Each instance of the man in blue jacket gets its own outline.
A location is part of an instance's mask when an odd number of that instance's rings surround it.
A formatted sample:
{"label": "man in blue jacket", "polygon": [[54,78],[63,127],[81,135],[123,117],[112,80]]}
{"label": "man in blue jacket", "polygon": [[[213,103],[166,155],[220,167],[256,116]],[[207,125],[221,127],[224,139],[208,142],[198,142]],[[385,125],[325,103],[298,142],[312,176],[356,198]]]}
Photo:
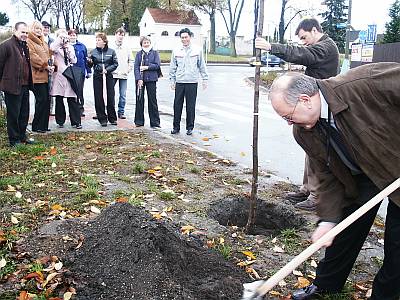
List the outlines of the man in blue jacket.
{"label": "man in blue jacket", "polygon": [[[87,60],[88,55],[86,46],[82,43],[77,40],[77,34],[76,30],[72,29],[68,31],[69,38],[71,45],[73,45],[77,59],[77,63],[74,65],[80,67],[84,76],[82,78],[83,82],[82,83],[82,87],[84,84],[85,78],[90,78],[91,74],[91,69],[88,65]],[[80,104],[81,116],[83,117],[85,116],[84,111],[84,98],[80,99]]]}

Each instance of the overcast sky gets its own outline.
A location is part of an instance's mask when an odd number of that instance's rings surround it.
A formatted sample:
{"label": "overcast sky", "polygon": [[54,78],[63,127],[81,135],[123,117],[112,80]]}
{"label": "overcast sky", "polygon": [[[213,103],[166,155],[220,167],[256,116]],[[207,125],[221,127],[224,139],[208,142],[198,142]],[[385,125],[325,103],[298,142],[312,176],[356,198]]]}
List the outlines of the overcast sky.
{"label": "overcast sky", "polygon": [[[378,33],[382,33],[385,28],[385,23],[389,21],[388,12],[389,8],[395,0],[352,0],[352,24],[355,29],[366,30],[368,24],[376,24]],[[17,4],[11,5],[11,0],[2,0],[0,11],[6,12],[10,19],[9,25],[13,25],[16,21],[22,21],[31,22],[33,19],[32,13],[21,4]],[[265,15],[264,34],[273,34],[275,28],[279,22],[281,0],[265,0]],[[238,34],[250,37],[253,35],[254,11],[254,0],[245,0],[245,4],[239,24]],[[311,9],[314,13],[311,13],[315,16],[325,7],[321,5],[322,0],[290,0],[288,6]],[[217,35],[226,36],[227,34],[226,28],[221,16],[217,14]],[[299,21],[298,19],[292,22],[292,26],[287,29],[287,38],[294,37],[294,32]],[[202,16],[201,19],[204,26],[205,33],[209,25],[208,16]],[[289,9],[288,15],[293,14]]]}

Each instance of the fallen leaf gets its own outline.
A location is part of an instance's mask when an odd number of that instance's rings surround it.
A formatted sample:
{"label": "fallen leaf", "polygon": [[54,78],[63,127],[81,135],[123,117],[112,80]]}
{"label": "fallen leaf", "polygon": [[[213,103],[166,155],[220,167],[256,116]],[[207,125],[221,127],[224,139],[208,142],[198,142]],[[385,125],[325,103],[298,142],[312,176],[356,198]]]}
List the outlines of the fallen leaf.
{"label": "fallen leaf", "polygon": [[244,157],[245,155],[246,157],[246,153],[242,151],[241,153],[240,151],[240,156]]}
{"label": "fallen leaf", "polygon": [[282,296],[282,294],[281,293],[277,291],[272,290],[268,292],[270,293],[268,294],[275,296]]}
{"label": "fallen leaf", "polygon": [[57,150],[53,145],[50,150],[50,155],[56,155],[57,154]]}
{"label": "fallen leaf", "polygon": [[96,214],[100,214],[101,213],[100,209],[95,206],[91,206],[90,209],[90,211]]}
{"label": "fallen leaf", "polygon": [[19,222],[19,221],[15,216],[11,216],[11,223],[16,224],[20,223]]}
{"label": "fallen leaf", "polygon": [[15,197],[19,199],[23,198],[22,197],[22,193],[18,191],[15,193]]}
{"label": "fallen leaf", "polygon": [[57,262],[54,266],[55,270],[59,271],[60,270],[61,270],[63,266],[62,262]]}
{"label": "fallen leaf", "polygon": [[275,245],[273,249],[274,252],[280,253],[284,253],[285,252],[284,249],[276,245]]}
{"label": "fallen leaf", "polygon": [[309,285],[310,285],[310,281],[307,279],[303,277],[298,277],[297,280],[297,282],[295,286],[300,289],[305,287]]}
{"label": "fallen leaf", "polygon": [[256,258],[256,256],[250,251],[242,251],[242,253],[250,259],[255,260]]}
{"label": "fallen leaf", "polygon": [[0,269],[6,266],[7,262],[6,262],[5,258],[2,258],[0,261]]}
{"label": "fallen leaf", "polygon": [[63,299],[64,300],[70,300],[73,294],[72,292],[66,292],[65,294],[64,292]]}
{"label": "fallen leaf", "polygon": [[283,287],[287,285],[287,283],[283,280],[282,280],[277,284],[282,287]]}
{"label": "fallen leaf", "polygon": [[191,231],[195,230],[195,227],[194,227],[190,225],[184,225],[186,226],[182,226],[181,229],[180,228],[182,234],[190,234]]}
{"label": "fallen leaf", "polygon": [[56,168],[57,166],[57,165],[54,161],[51,165],[52,168]]}
{"label": "fallen leaf", "polygon": [[274,243],[278,242],[277,241],[277,238],[275,237],[274,237],[271,242]]}
{"label": "fallen leaf", "polygon": [[61,211],[65,209],[59,204],[55,204],[51,206],[52,211],[53,210],[56,210]]}
{"label": "fallen leaf", "polygon": [[365,295],[367,299],[368,298],[369,299],[372,295],[372,289],[369,289],[366,293]]}
{"label": "fallen leaf", "polygon": [[115,201],[118,203],[124,203],[128,202],[128,199],[125,197],[118,197]]}
{"label": "fallen leaf", "polygon": [[317,264],[315,260],[312,260],[310,264],[312,267],[316,268],[317,266]]}
{"label": "fallen leaf", "polygon": [[5,191],[10,192],[15,192],[16,190],[16,188],[11,185],[7,185],[7,190]]}
{"label": "fallen leaf", "polygon": [[196,163],[192,160],[186,160],[185,162],[188,164],[194,164]]}
{"label": "fallen leaf", "polygon": [[153,216],[152,217],[158,220],[162,219],[163,218],[161,214],[158,212],[151,212],[149,213]]}
{"label": "fallen leaf", "polygon": [[51,280],[55,278],[58,274],[57,272],[53,273],[50,273],[46,278],[46,279],[42,285],[42,287],[45,287]]}
{"label": "fallen leaf", "polygon": [[29,294],[25,291],[21,291],[19,296],[18,299],[19,300],[29,300],[28,295]]}
{"label": "fallen leaf", "polygon": [[241,267],[250,265],[256,262],[256,260],[249,260],[245,261],[241,261],[238,263],[237,264],[238,266],[242,266]]}
{"label": "fallen leaf", "polygon": [[220,237],[219,240],[219,244],[223,245],[225,241],[223,237]]}
{"label": "fallen leaf", "polygon": [[46,158],[43,156],[37,156],[33,158],[36,160],[43,160]]}
{"label": "fallen leaf", "polygon": [[302,277],[303,275],[303,273],[302,272],[297,270],[294,270],[292,271],[293,275]]}
{"label": "fallen leaf", "polygon": [[203,137],[202,140],[205,141],[209,141],[211,139],[207,137]]}
{"label": "fallen leaf", "polygon": [[370,289],[367,287],[365,287],[360,284],[356,283],[355,286],[358,290],[364,291],[368,291]]}

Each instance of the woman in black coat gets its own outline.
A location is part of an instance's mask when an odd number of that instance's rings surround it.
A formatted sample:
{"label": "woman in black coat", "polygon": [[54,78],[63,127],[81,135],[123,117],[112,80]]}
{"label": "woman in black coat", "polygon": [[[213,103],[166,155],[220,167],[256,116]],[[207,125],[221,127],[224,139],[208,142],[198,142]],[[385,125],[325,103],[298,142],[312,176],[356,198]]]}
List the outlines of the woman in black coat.
{"label": "woman in black coat", "polygon": [[93,76],[93,84],[96,114],[98,120],[103,127],[107,126],[107,121],[109,121],[111,125],[117,125],[117,117],[115,109],[115,97],[114,82],[112,72],[115,71],[118,66],[117,56],[115,50],[108,48],[108,43],[107,36],[103,33],[96,33],[96,48],[91,53],[90,58],[88,58],[88,65],[94,69]]}
{"label": "woman in black coat", "polygon": [[136,85],[136,98],[135,121],[134,119],[135,125],[139,127],[144,125],[144,88],[147,92],[148,104],[148,109],[150,121],[150,126],[153,128],[160,128],[160,120],[157,102],[156,91],[156,84],[161,73],[160,66],[160,60],[158,52],[152,49],[149,37],[141,37],[140,44],[143,50],[137,52],[134,66],[134,70]]}

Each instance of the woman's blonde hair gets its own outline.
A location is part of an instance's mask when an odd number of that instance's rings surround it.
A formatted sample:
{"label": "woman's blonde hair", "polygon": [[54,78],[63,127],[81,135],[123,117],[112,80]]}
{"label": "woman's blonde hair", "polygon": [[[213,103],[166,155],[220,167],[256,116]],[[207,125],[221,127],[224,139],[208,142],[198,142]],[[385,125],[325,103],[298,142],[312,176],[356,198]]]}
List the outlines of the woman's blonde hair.
{"label": "woman's blonde hair", "polygon": [[66,37],[68,35],[66,30],[67,29],[61,28],[55,31],[56,38],[57,37],[61,35],[61,34],[65,34]]}
{"label": "woman's blonde hair", "polygon": [[40,21],[35,20],[35,22],[34,20],[30,26],[29,30],[33,33],[36,28],[40,28],[43,32],[43,26]]}

